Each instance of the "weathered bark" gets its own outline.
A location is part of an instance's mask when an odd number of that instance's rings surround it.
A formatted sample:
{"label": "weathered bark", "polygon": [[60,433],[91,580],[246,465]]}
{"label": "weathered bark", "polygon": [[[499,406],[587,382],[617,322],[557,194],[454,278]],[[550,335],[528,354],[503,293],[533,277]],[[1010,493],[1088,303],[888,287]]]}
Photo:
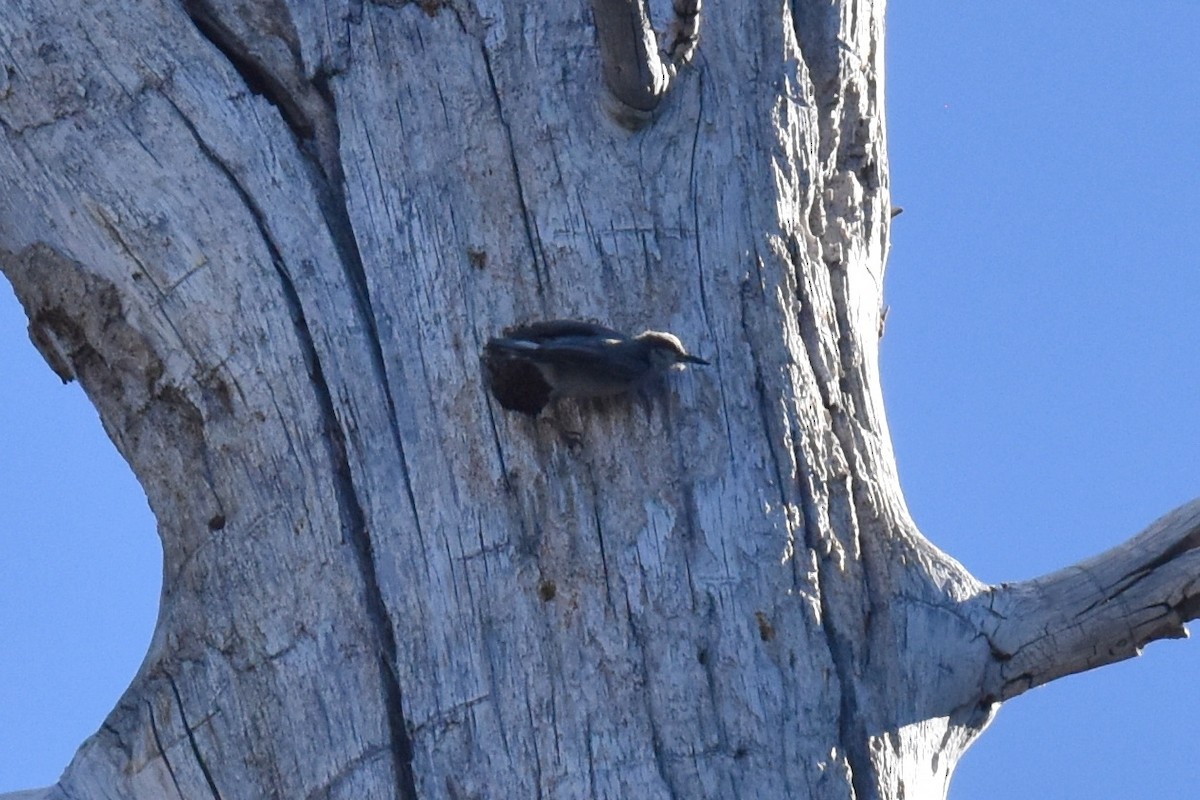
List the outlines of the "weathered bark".
{"label": "weathered bark", "polygon": [[1187,638],[1184,623],[1200,616],[1200,499],[1171,512],[1125,544],[1081,563],[1039,579],[994,587],[983,626],[995,655],[984,686],[986,696],[1003,701],[1053,679],[1139,655],[1144,644],[1164,638]]}
{"label": "weathered bark", "polygon": [[[879,391],[876,345],[890,214],[883,112],[883,3],[795,1],[772,10],[735,2],[706,6],[702,56],[675,77],[669,102],[635,135],[608,117],[598,32],[580,5],[492,0],[409,3],[22,1],[0,16],[0,264],[30,314],[32,338],[61,377],[79,379],[146,490],[164,541],[164,587],[159,623],[145,663],[121,702],[46,797],[940,797],[959,757],[1003,700],[1036,683],[1123,657],[1195,616],[1196,507],[1191,505],[1126,547],[1066,573],[1017,586],[985,587],[919,535],[903,506]],[[715,364],[629,401],[561,405],[545,420],[506,413],[489,399],[477,367],[481,344],[508,324],[555,317],[598,319],[620,330],[671,329]]]}

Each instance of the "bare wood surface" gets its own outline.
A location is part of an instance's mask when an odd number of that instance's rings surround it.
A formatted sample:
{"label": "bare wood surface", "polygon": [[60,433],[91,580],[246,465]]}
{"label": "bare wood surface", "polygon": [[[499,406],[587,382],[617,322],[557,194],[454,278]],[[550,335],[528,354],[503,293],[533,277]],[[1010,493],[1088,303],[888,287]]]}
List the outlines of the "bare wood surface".
{"label": "bare wood surface", "polygon": [[[703,57],[679,76],[651,125],[632,135],[600,108],[604,38],[582,6],[517,2],[329,3],[23,0],[0,14],[0,265],[30,315],[32,338],[60,377],[79,380],[147,492],[165,548],[162,610],[149,654],[129,690],[46,798],[281,797],[937,797],[1000,701],[1035,683],[1125,655],[1193,615],[1195,508],[1092,564],[1029,584],[989,589],[919,535],[903,504],[879,388],[877,343],[891,212],[882,97],[883,3],[793,2],[769,13],[743,2],[706,6]],[[508,326],[552,318],[591,319],[620,330],[671,329],[714,363],[630,400],[569,403],[535,422],[491,402],[477,363],[484,342]]]}
{"label": "bare wood surface", "polygon": [[652,24],[647,0],[592,0],[591,5],[600,49],[604,80],[608,90],[606,107],[616,120],[627,127],[636,129],[649,122],[672,86],[680,67],[692,60],[699,38],[701,4],[699,0],[673,0],[672,17],[662,48]]}
{"label": "bare wood surface", "polygon": [[1166,638],[1187,638],[1184,623],[1200,617],[1200,499],[1170,512],[1129,541],[1098,556],[1036,580],[997,587],[989,603],[989,619],[983,624],[995,657],[987,677],[986,694],[1003,701],[1051,680],[1139,655],[1147,643]]}

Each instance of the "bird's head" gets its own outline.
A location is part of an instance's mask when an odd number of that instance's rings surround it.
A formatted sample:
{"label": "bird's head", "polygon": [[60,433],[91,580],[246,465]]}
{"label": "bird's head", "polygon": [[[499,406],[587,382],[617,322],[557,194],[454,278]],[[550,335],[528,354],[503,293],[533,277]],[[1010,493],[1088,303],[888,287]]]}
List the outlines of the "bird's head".
{"label": "bird's head", "polygon": [[708,365],[709,362],[701,358],[687,353],[680,340],[672,334],[664,332],[652,331],[647,331],[634,338],[646,347],[649,360],[653,368],[657,370],[666,370],[677,365],[689,363]]}

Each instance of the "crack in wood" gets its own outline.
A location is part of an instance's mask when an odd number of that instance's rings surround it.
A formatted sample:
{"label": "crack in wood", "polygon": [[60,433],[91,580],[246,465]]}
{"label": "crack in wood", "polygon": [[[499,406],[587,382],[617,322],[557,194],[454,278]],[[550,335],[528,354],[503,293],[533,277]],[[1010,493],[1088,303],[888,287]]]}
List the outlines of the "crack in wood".
{"label": "crack in wood", "polygon": [[162,741],[152,707],[148,701],[146,704],[147,714],[153,739],[166,768],[177,793],[182,800],[185,798],[177,777],[169,759]]}
{"label": "crack in wood", "polygon": [[516,199],[533,263],[534,276],[539,297],[544,297],[549,277],[547,269],[547,260],[539,238],[534,231],[536,226],[525,196],[525,191],[517,158],[516,148],[510,124],[504,112],[499,89],[486,45],[481,40],[480,45],[481,57],[494,105],[497,119],[505,133],[510,165],[512,170]]}
{"label": "crack in wood", "polygon": [[[313,333],[309,326],[297,288],[286,268],[284,259],[271,234],[264,215],[232,169],[208,146],[188,117],[172,103],[203,153],[227,178],[249,212],[269,253],[291,315],[297,339],[309,368],[312,387],[326,425],[328,451],[333,464],[334,486],[340,512],[364,582],[366,610],[381,644],[381,672],[396,771],[397,788],[406,800],[417,796],[412,768],[412,748],[402,709],[402,693],[395,670],[399,651],[375,567],[374,548],[349,466],[344,432],[337,415],[331,389],[324,375]],[[393,405],[390,420],[402,462],[402,472],[417,532],[420,537],[420,524],[408,466],[404,461]],[[380,364],[382,357],[372,318],[366,319],[371,326],[376,367]]]}
{"label": "crack in wood", "polygon": [[187,719],[181,694],[174,678],[170,673],[165,673],[176,702],[184,732],[194,758],[215,800],[221,800],[221,796],[212,774],[201,753],[193,728]]}

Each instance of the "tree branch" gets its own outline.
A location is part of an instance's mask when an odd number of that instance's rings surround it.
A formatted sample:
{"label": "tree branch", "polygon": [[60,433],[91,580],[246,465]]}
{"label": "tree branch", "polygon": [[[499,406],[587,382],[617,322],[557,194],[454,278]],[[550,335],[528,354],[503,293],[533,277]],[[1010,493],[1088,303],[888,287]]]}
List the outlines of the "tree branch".
{"label": "tree branch", "polygon": [[1167,514],[1126,543],[1086,561],[1032,581],[1002,585],[993,590],[992,621],[984,627],[994,656],[985,680],[985,697],[999,702],[1055,679],[1139,655],[1144,645],[1158,639],[1188,637],[1183,624],[1200,616],[1200,498]]}
{"label": "tree branch", "polygon": [[673,0],[674,17],[669,33],[670,41],[665,49],[666,59],[659,53],[656,36],[650,22],[646,0],[593,0],[592,6],[601,52],[604,78],[609,92],[609,111],[620,124],[632,129],[640,127],[649,120],[671,87],[680,67],[690,61],[695,51],[699,29],[700,0]]}

